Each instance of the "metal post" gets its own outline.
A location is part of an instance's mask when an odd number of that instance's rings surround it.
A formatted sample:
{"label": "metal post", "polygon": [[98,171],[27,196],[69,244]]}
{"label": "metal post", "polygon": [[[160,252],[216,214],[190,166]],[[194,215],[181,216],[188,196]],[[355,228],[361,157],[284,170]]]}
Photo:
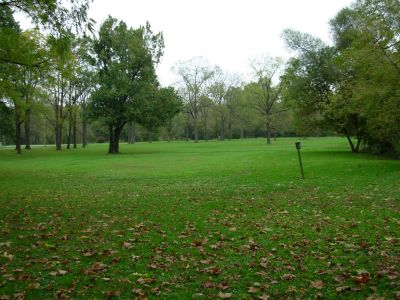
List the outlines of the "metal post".
{"label": "metal post", "polygon": [[304,179],[304,174],[302,162],[301,157],[300,151],[301,147],[301,143],[300,142],[296,142],[295,144],[298,154],[298,155],[300,166],[301,171],[302,179]]}

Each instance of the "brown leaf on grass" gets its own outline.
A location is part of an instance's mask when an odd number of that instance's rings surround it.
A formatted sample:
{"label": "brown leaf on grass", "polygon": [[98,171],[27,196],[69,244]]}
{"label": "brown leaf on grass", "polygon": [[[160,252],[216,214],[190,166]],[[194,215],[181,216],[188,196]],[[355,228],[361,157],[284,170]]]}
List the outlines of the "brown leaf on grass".
{"label": "brown leaf on grass", "polygon": [[205,269],[205,272],[213,275],[219,275],[220,273],[220,269],[216,267],[212,267]]}
{"label": "brown leaf on grass", "polygon": [[357,270],[357,276],[354,276],[352,277],[355,282],[359,284],[365,283],[369,281],[370,279],[370,273],[368,271],[364,270]]}
{"label": "brown leaf on grass", "polygon": [[65,270],[57,270],[57,273],[62,276],[67,274],[68,272]]}
{"label": "brown leaf on grass", "polygon": [[211,282],[205,282],[203,285],[204,288],[214,288],[216,286],[215,283]]}
{"label": "brown leaf on grass", "polygon": [[131,249],[133,247],[132,243],[127,242],[123,242],[122,245],[123,248],[127,249]]}
{"label": "brown leaf on grass", "polygon": [[145,284],[149,284],[155,282],[155,279],[151,278],[145,278],[139,277],[141,278],[138,278],[136,282],[143,285]]}
{"label": "brown leaf on grass", "polygon": [[94,256],[95,254],[95,252],[89,251],[85,251],[83,254],[83,256],[88,257]]}
{"label": "brown leaf on grass", "polygon": [[224,283],[219,283],[217,287],[219,290],[227,290],[230,286],[228,284]]}
{"label": "brown leaf on grass", "polygon": [[202,264],[204,264],[208,265],[212,263],[212,260],[208,259],[204,260],[200,260],[201,265]]}
{"label": "brown leaf on grass", "polygon": [[264,294],[260,296],[259,295],[258,299],[263,300],[269,300],[270,298],[270,296],[265,294]]}
{"label": "brown leaf on grass", "polygon": [[400,291],[397,291],[396,294],[396,300],[400,300]]}
{"label": "brown leaf on grass", "polygon": [[312,281],[311,283],[311,287],[315,289],[322,290],[320,289],[324,288],[324,284],[322,280],[318,280],[316,281]]}
{"label": "brown leaf on grass", "polygon": [[227,293],[219,292],[217,296],[218,298],[223,299],[228,299],[232,297],[232,293]]}
{"label": "brown leaf on grass", "polygon": [[119,297],[121,296],[121,292],[119,291],[106,291],[108,292],[104,292],[106,293],[104,294],[106,298]]}
{"label": "brown leaf on grass", "polygon": [[350,289],[350,287],[348,286],[341,286],[339,287],[338,287],[334,290],[337,290],[335,291],[339,293]]}
{"label": "brown leaf on grass", "polygon": [[252,286],[253,287],[249,287],[248,289],[248,293],[252,293],[250,294],[256,293],[260,291],[260,289]]}
{"label": "brown leaf on grass", "polygon": [[107,266],[101,262],[97,262],[93,264],[90,267],[82,272],[85,274],[88,275],[93,275],[100,272],[104,272],[106,270]]}
{"label": "brown leaf on grass", "polygon": [[29,284],[27,288],[30,290],[37,289],[41,288],[40,287],[40,283],[35,282],[30,284]]}
{"label": "brown leaf on grass", "polygon": [[9,261],[13,260],[14,257],[15,256],[7,252],[4,252],[3,255],[3,257],[7,258]]}
{"label": "brown leaf on grass", "polygon": [[282,280],[293,280],[297,277],[295,275],[291,274],[283,274],[281,277]]}
{"label": "brown leaf on grass", "polygon": [[145,294],[143,290],[139,288],[134,288],[133,287],[132,292],[140,296],[145,296]]}

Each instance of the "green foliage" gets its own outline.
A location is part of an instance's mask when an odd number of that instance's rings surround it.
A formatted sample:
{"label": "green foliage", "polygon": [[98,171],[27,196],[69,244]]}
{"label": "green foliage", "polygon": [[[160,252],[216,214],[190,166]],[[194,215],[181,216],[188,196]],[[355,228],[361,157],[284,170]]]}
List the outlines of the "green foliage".
{"label": "green foliage", "polygon": [[[349,7],[341,10],[331,22],[331,26],[335,42],[333,47],[326,46],[319,40],[308,35],[290,30],[284,31],[284,38],[288,46],[297,52],[297,56],[291,60],[283,77],[285,84],[284,98],[289,105],[294,108],[298,122],[303,123],[303,130],[309,133],[316,128],[330,128],[347,137],[352,151],[357,152],[362,142],[370,148],[380,152],[394,152],[400,140],[399,114],[399,91],[398,82],[400,75],[399,34],[400,2],[389,0],[381,1],[359,0]],[[353,143],[352,137],[356,138],[356,144]]]}
{"label": "green foliage", "polygon": [[174,88],[170,87],[166,88],[162,88],[152,87],[153,89],[145,91],[145,100],[141,104],[140,115],[138,115],[136,121],[150,131],[162,126],[166,125],[175,115],[181,111],[182,107],[182,101],[180,97],[177,93]]}
{"label": "green foliage", "polygon": [[1,10],[6,10],[19,11],[30,17],[33,22],[44,27],[44,28],[56,31],[75,28],[82,28],[87,25],[88,25],[91,30],[93,25],[93,20],[88,20],[87,13],[91,0],[74,0],[68,1],[62,5],[60,1],[54,0],[2,0],[0,3]]}
{"label": "green foliage", "polygon": [[[109,17],[100,27],[99,36],[94,42],[93,46],[96,57],[96,63],[98,70],[98,87],[91,96],[90,109],[92,118],[99,118],[110,129],[110,153],[117,153],[120,134],[126,122],[137,121],[142,117],[148,120],[151,116],[142,114],[141,109],[145,107],[146,98],[152,100],[155,90],[158,85],[155,72],[155,64],[159,61],[164,46],[161,34],[153,35],[148,24],[137,29],[128,28],[125,23]],[[147,112],[155,110],[150,108],[153,104],[149,103]],[[160,95],[164,96],[164,92],[160,91]]]}

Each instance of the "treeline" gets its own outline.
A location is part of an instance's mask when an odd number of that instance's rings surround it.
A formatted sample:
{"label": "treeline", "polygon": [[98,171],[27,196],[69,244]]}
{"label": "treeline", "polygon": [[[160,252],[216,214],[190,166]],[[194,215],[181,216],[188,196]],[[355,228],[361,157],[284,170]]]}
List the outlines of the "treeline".
{"label": "treeline", "polygon": [[[269,144],[278,136],[303,136],[342,135],[347,138],[351,151],[368,150],[379,153],[400,154],[400,2],[393,0],[359,0],[342,10],[331,20],[330,25],[334,44],[330,45],[313,36],[290,29],[284,30],[282,37],[295,56],[286,62],[279,58],[264,56],[251,60],[250,65],[253,75],[252,82],[244,82],[239,75],[229,73],[199,57],[177,62],[172,70],[180,80],[174,87],[160,87],[155,70],[163,54],[164,44],[162,33],[152,33],[150,24],[134,29],[111,17],[102,23],[98,32],[93,32],[93,22],[86,17],[89,1],[71,1],[68,9],[61,6],[55,1],[1,1],[0,30],[0,142],[14,144],[19,153],[23,143],[28,150],[32,144],[55,144],[58,151],[65,143],[67,148],[76,148],[79,142],[84,146],[89,142],[109,142],[109,153],[119,153],[119,140],[127,142],[161,140],[198,140],[264,137]],[[13,16],[14,12],[23,10],[37,26],[35,30],[21,31]]]}
{"label": "treeline", "polygon": [[295,114],[296,125],[306,134],[312,134],[315,129],[331,129],[347,137],[351,150],[356,153],[362,147],[374,152],[400,154],[400,2],[396,0],[360,0],[342,10],[329,22],[335,45],[330,46],[310,35],[286,29],[283,36],[288,46],[297,54],[289,61],[282,79],[285,88],[283,97],[288,106],[292,108]]}

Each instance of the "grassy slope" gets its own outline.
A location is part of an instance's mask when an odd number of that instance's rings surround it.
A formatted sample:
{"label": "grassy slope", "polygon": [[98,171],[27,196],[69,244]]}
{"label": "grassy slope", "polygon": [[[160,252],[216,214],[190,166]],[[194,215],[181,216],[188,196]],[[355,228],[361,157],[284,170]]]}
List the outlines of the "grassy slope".
{"label": "grassy slope", "polygon": [[400,227],[400,162],[364,155],[348,154],[345,139],[324,138],[304,140],[302,151],[306,180],[301,181],[293,139],[281,139],[268,147],[263,140],[212,142],[196,144],[185,142],[121,145],[122,155],[106,155],[106,145],[92,145],[88,148],[58,152],[51,149],[36,149],[17,157],[12,150],[0,150],[0,295],[17,296],[24,293],[28,298],[58,296],[70,296],[74,298],[118,296],[129,298],[135,296],[188,298],[217,297],[248,298],[266,295],[273,297],[313,297],[320,294],[328,298],[362,298],[368,295],[379,295],[393,298],[400,289]]}

